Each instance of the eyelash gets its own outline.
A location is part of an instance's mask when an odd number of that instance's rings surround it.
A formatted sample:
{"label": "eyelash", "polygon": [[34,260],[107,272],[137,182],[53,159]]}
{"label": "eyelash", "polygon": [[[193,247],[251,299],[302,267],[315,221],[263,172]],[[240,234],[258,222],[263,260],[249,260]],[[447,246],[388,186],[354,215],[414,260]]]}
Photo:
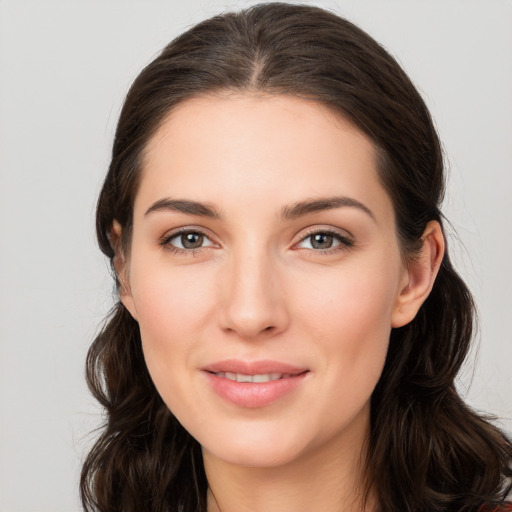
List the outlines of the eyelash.
{"label": "eyelash", "polygon": [[353,239],[336,231],[329,229],[321,229],[315,228],[307,232],[294,246],[299,244],[316,235],[324,235],[331,236],[339,244],[327,249],[314,249],[304,248],[302,249],[310,251],[320,255],[329,255],[347,250],[355,245],[355,243]]}
{"label": "eyelash", "polygon": [[[195,229],[183,228],[161,238],[160,245],[166,250],[172,253],[179,255],[195,256],[198,251],[215,245],[203,231]],[[346,250],[354,246],[354,240],[333,230],[327,229],[312,229],[303,236],[294,246],[296,246],[315,235],[325,235],[330,236],[339,243],[333,247],[326,249],[302,248],[298,248],[305,250],[314,252],[315,254],[328,255]],[[177,247],[171,244],[172,240],[187,234],[192,234],[201,236],[210,241],[209,245],[191,249]]]}
{"label": "eyelash", "polygon": [[187,234],[193,234],[198,235],[203,237],[211,242],[210,238],[203,232],[201,230],[188,228],[183,228],[176,231],[169,235],[165,235],[160,241],[160,245],[166,250],[172,253],[179,255],[190,255],[195,256],[197,252],[204,248],[213,246],[215,244],[213,242],[207,246],[191,249],[177,247],[171,244],[172,240]]}

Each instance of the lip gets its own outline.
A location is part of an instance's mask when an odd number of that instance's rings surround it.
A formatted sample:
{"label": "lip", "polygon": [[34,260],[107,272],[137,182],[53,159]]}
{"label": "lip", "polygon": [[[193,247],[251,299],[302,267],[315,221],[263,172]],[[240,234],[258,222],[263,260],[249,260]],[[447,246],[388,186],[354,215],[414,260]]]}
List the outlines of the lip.
{"label": "lip", "polygon": [[227,360],[219,361],[201,368],[202,370],[213,373],[225,372],[240,373],[248,375],[252,375],[270,373],[276,373],[296,375],[306,371],[309,369],[277,361],[270,360],[250,361],[237,360],[233,359],[229,359]]}
{"label": "lip", "polygon": [[[251,362],[231,359],[213,363],[202,368],[201,369],[214,392],[222,398],[235,405],[245,408],[259,408],[267,406],[293,392],[304,380],[309,373],[308,369],[277,361],[265,360]],[[254,383],[250,382],[238,382],[216,375],[221,372],[226,372],[250,375],[273,373],[281,373],[287,377],[271,381]]]}

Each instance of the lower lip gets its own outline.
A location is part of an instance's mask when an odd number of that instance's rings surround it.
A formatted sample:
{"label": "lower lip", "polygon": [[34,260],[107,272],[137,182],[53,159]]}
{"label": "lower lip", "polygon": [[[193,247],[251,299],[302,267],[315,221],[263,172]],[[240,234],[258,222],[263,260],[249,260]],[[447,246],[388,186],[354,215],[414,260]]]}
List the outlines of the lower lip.
{"label": "lower lip", "polygon": [[210,384],[215,392],[224,399],[240,407],[251,408],[259,408],[269,405],[292,392],[302,383],[308,372],[304,372],[300,374],[288,377],[262,383],[255,383],[239,382],[224,378],[209,372],[205,372]]}

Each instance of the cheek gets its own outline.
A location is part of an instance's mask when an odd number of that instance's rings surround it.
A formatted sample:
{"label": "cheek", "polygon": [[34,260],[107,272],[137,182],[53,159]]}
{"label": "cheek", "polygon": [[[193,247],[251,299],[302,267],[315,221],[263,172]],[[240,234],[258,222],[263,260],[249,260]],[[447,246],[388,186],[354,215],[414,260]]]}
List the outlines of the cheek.
{"label": "cheek", "polygon": [[[205,318],[205,314],[210,305],[209,297],[211,286],[210,280],[205,278],[204,272],[200,273],[192,265],[186,272],[163,263],[151,265],[139,265],[140,272],[131,274],[131,287],[141,326],[153,331],[164,329],[167,334],[164,338],[168,339],[170,333],[197,328]],[[178,342],[180,337],[176,337]]]}
{"label": "cheek", "polygon": [[318,349],[328,356],[325,359],[326,369],[332,380],[332,387],[336,390],[336,382],[343,387],[350,387],[353,393],[346,393],[347,400],[352,395],[355,400],[358,388],[363,395],[371,393],[380,376],[386,357],[391,329],[391,320],[394,302],[396,298],[398,273],[378,262],[373,265],[366,263],[364,272],[358,272],[353,268],[324,276],[316,275],[308,287],[309,293],[296,292],[302,299],[298,316],[302,324],[301,329],[309,334],[316,342]]}
{"label": "cheek", "polygon": [[362,263],[363,271],[357,271],[356,265],[350,266],[337,272],[317,273],[309,277],[308,281],[301,280],[302,284],[292,294],[300,300],[300,316],[308,321],[311,325],[317,327],[319,336],[329,333],[329,337],[335,336],[342,343],[349,340],[364,339],[364,333],[389,332],[391,327],[391,317],[397,293],[398,273],[378,262],[373,265]]}
{"label": "cheek", "polygon": [[212,310],[211,289],[211,282],[200,275],[191,267],[187,272],[177,271],[168,265],[154,264],[151,269],[144,265],[140,274],[134,273],[131,278],[133,295],[140,327],[143,349],[148,369],[158,389],[162,393],[162,386],[171,387],[173,376],[182,374],[189,366],[190,358],[198,341],[200,333],[211,317]]}
{"label": "cheek", "polygon": [[192,417],[201,417],[201,410],[205,405],[194,387],[194,358],[200,346],[199,339],[211,311],[211,302],[208,298],[207,286],[202,282],[190,277],[190,273],[170,272],[169,268],[159,268],[155,266],[151,271],[145,270],[141,280],[134,276],[134,298],[137,308],[143,351],[147,369],[158,392],[167,406],[180,421]]}

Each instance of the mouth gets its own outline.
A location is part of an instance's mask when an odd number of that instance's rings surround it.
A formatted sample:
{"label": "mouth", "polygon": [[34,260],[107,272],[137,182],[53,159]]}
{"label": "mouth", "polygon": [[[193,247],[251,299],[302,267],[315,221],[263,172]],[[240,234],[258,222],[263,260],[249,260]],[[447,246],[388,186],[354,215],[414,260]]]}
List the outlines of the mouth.
{"label": "mouth", "polygon": [[[233,359],[229,359],[216,362],[203,367],[202,370],[215,374],[220,377],[227,378],[231,380],[237,380],[235,376],[241,376],[241,378],[250,377],[268,377],[268,380],[277,380],[284,377],[294,376],[309,370],[305,367],[301,367],[278,361],[269,360],[247,361]],[[242,381],[243,382],[251,382],[249,381]]]}
{"label": "mouth", "polygon": [[297,374],[268,373],[258,374],[252,375],[239,373],[225,372],[212,372],[218,377],[223,378],[241,383],[264,383],[292,377]]}
{"label": "mouth", "polygon": [[246,362],[238,360],[227,360],[208,365],[202,369],[212,390],[220,397],[237,406],[245,408],[260,408],[271,404],[288,395],[292,395],[304,382],[306,377],[310,370],[285,363],[273,361],[266,361]]}

